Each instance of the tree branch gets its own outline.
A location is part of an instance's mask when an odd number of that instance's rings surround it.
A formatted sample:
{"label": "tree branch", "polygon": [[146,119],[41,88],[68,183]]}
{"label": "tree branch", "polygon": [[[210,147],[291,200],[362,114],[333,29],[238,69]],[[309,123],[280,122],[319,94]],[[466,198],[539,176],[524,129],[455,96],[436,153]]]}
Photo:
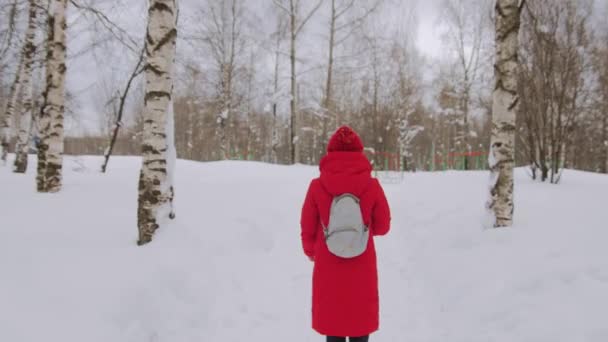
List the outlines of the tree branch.
{"label": "tree branch", "polygon": [[295,36],[297,36],[302,29],[315,12],[319,9],[323,1],[324,0],[319,0],[319,1],[315,7],[314,7],[300,24],[298,28],[296,29]]}
{"label": "tree branch", "polygon": [[338,19],[339,18],[347,12],[354,4],[355,0],[351,0],[349,4],[342,9],[339,10],[334,17],[334,19]]}
{"label": "tree branch", "polygon": [[280,9],[284,11],[288,14],[291,14],[291,11],[284,6],[283,5],[280,1],[281,0],[273,0],[273,3]]}
{"label": "tree branch", "polygon": [[70,0],[70,3],[75,7],[86,12],[93,14],[106,29],[122,44],[134,53],[138,53],[139,48],[137,42],[129,34],[126,30],[120,27],[113,22],[101,11],[95,8],[88,6],[80,4],[75,0]]}

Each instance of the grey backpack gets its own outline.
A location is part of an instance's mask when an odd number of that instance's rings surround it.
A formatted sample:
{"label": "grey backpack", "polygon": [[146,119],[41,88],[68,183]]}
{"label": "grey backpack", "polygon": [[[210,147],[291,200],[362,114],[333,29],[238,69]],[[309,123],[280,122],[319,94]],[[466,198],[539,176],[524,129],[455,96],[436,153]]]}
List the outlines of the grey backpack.
{"label": "grey backpack", "polygon": [[347,258],[352,258],[361,255],[366,249],[369,237],[369,229],[364,223],[362,218],[359,200],[356,196],[347,193],[334,198],[330,208],[329,223],[327,227],[323,226],[326,243],[330,252],[338,257]]}

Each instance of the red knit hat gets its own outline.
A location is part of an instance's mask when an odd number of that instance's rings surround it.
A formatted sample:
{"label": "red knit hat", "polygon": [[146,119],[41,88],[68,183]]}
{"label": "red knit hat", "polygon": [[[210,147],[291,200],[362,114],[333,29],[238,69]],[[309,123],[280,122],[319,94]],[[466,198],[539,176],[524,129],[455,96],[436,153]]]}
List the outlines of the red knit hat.
{"label": "red knit hat", "polygon": [[363,144],[360,138],[354,130],[347,126],[342,126],[336,131],[330,139],[327,149],[328,152],[344,151],[347,152],[363,152]]}

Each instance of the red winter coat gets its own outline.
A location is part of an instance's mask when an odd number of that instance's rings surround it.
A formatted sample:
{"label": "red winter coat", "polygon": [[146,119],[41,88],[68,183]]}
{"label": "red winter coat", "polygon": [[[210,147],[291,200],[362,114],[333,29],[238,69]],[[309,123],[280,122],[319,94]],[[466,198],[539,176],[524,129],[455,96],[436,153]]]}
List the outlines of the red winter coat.
{"label": "red winter coat", "polygon": [[[389,230],[390,214],[388,203],[379,182],[371,176],[371,165],[362,152],[330,152],[321,160],[320,167],[321,175],[310,184],[302,210],[301,223],[301,236],[304,252],[308,256],[314,259],[312,307],[312,326],[319,334],[334,336],[365,336],[379,329],[379,304],[376,256],[373,236],[386,234]],[[335,256],[328,249],[324,239],[322,224],[328,225],[330,206],[334,196],[349,192],[359,197],[363,220],[370,229],[371,234],[366,251],[358,257],[346,259]]]}

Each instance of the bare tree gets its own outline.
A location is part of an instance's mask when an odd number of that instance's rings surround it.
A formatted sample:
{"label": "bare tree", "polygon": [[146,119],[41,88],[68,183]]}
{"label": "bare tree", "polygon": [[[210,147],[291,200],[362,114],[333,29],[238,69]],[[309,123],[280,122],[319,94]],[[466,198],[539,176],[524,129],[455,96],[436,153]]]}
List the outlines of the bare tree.
{"label": "bare tree", "polygon": [[[5,105],[4,111],[0,117],[0,159],[4,165],[6,165],[8,153],[13,135],[12,125],[14,118],[14,114],[17,109],[22,92],[21,82],[22,83],[23,64],[25,43],[20,48],[16,62],[17,68],[9,91],[8,100]],[[0,76],[4,73],[6,66],[11,61],[8,55],[12,48],[20,39],[15,39],[19,34],[17,27],[17,23],[20,15],[18,0],[13,0],[12,2],[0,7],[0,12],[7,18],[0,26],[0,36],[1,40],[0,49]]]}
{"label": "bare tree", "polygon": [[17,23],[19,20],[19,0],[13,0],[10,2],[0,6],[0,17],[6,18],[0,26],[0,72],[4,72],[7,63],[5,59],[13,47],[14,43],[17,39],[14,38],[18,35],[17,28]]}
{"label": "bare tree", "polygon": [[[486,14],[483,9],[484,1],[470,0],[444,0],[445,18],[448,29],[445,35],[445,39],[451,47],[456,59],[457,78],[455,82],[455,91],[458,99],[457,108],[461,118],[457,123],[458,129],[458,136],[456,142],[462,152],[467,152],[471,150],[469,139],[471,134],[470,117],[473,95],[473,87],[478,80],[484,58],[484,45],[486,37]],[[469,159],[464,157],[464,168],[469,170]]]}
{"label": "bare tree", "polygon": [[598,121],[601,121],[601,131],[599,145],[600,149],[602,152],[599,160],[601,160],[600,167],[601,172],[608,173],[608,46],[603,46],[598,49],[595,54],[595,61],[597,70],[599,75],[598,94],[598,104],[597,102],[599,117]]}
{"label": "bare tree", "polygon": [[6,104],[6,108],[1,123],[0,121],[1,147],[2,147],[1,158],[3,164],[6,164],[9,147],[12,136],[12,130],[11,125],[13,121],[14,113],[18,104],[21,91],[21,80],[23,64],[23,57],[21,57],[15,76],[10,89],[9,98]]}
{"label": "bare tree", "polygon": [[173,168],[175,160],[173,104],[172,100],[174,59],[175,59],[177,30],[177,0],[151,0],[149,7],[149,14],[145,48],[146,52],[145,73],[146,86],[142,150],[143,160],[139,181],[138,216],[139,246],[151,241],[155,232],[167,217],[174,218],[173,205],[174,190],[173,185]]}
{"label": "bare tree", "polygon": [[322,4],[323,0],[319,0],[309,12],[302,16],[300,13],[300,0],[273,0],[276,6],[286,14],[289,18],[290,26],[289,30],[290,38],[290,55],[291,77],[290,121],[290,163],[300,163],[299,139],[298,132],[297,97],[297,85],[296,62],[297,55],[296,52],[296,43],[299,35],[306,24]]}
{"label": "bare tree", "polygon": [[[366,57],[368,65],[367,75],[364,80],[363,91],[363,97],[365,98],[364,109],[366,119],[368,127],[367,127],[371,134],[371,143],[369,147],[373,148],[375,152],[380,152],[386,150],[385,139],[386,136],[382,129],[383,125],[381,115],[382,108],[381,97],[381,83],[385,80],[382,72],[384,63],[383,56],[384,49],[375,32],[363,33],[363,41],[367,48],[368,52]],[[374,161],[377,165],[379,161],[377,158],[378,154],[375,154]]]}
{"label": "bare tree", "polygon": [[113,132],[111,137],[109,145],[104,153],[104,162],[101,168],[102,173],[106,173],[107,166],[115,144],[117,139],[120,127],[123,125],[122,121],[126,100],[130,90],[132,83],[137,76],[143,72],[142,65],[144,61],[144,56],[145,50],[141,51],[138,61],[126,84],[125,88],[120,97],[119,102],[118,110],[116,114],[116,120],[114,126]]}
{"label": "bare tree", "polygon": [[29,12],[28,27],[26,33],[26,37],[22,52],[22,64],[23,62],[21,85],[23,93],[18,140],[15,150],[16,154],[14,165],[14,172],[23,173],[27,170],[28,154],[30,142],[33,105],[33,86],[31,81],[34,65],[34,57],[36,54],[36,37],[37,23],[36,19],[40,4],[38,0],[29,0]]}
{"label": "bare tree", "polygon": [[216,138],[219,142],[220,159],[227,159],[230,153],[232,138],[229,134],[229,130],[233,125],[235,110],[245,94],[241,94],[235,89],[238,78],[246,78],[246,75],[241,75],[238,71],[243,69],[247,62],[243,58],[245,54],[245,37],[244,26],[246,11],[242,0],[231,0],[227,1],[206,1],[200,12],[204,19],[200,28],[194,38],[204,42],[210,54],[214,65],[216,97]]}
{"label": "bare tree", "polygon": [[281,56],[282,42],[285,36],[287,28],[286,22],[281,15],[278,17],[276,30],[273,34],[274,42],[274,59],[273,82],[273,90],[271,98],[272,104],[272,130],[270,148],[271,146],[271,163],[277,163],[278,161],[277,150],[280,142],[279,137],[277,116],[278,102],[280,94],[279,83],[280,62]]}
{"label": "bare tree", "polygon": [[50,0],[53,4],[53,13],[48,16],[49,25],[48,30],[48,46],[46,72],[45,104],[39,120],[40,140],[38,151],[37,188],[39,192],[57,192],[61,190],[62,182],[62,167],[64,143],[63,139],[64,131],[65,98],[66,48],[66,30],[67,26],[66,19],[67,0]]}
{"label": "bare tree", "polygon": [[333,94],[332,90],[333,84],[334,66],[337,58],[336,53],[336,49],[340,46],[364,23],[366,18],[377,9],[382,1],[376,1],[368,8],[361,6],[361,3],[354,0],[330,0],[330,10],[328,44],[328,56],[325,86],[325,90],[323,98],[323,106],[325,113],[323,120],[322,137],[323,145],[328,138],[329,118],[333,116],[336,127],[342,124],[343,120],[340,116],[339,111],[335,111],[333,100]]}
{"label": "bare tree", "polygon": [[247,71],[246,80],[245,116],[246,114],[245,121],[246,126],[245,128],[247,132],[246,137],[245,159],[249,159],[251,155],[256,154],[255,147],[256,146],[255,141],[259,139],[259,130],[257,126],[257,122],[253,119],[253,109],[252,105],[254,98],[255,65],[255,54],[252,50],[250,53],[250,59]]}
{"label": "bare tree", "polygon": [[399,154],[402,160],[403,168],[406,170],[411,163],[413,158],[413,151],[412,141],[426,128],[414,119],[414,117],[419,103],[421,99],[420,90],[421,79],[417,71],[421,62],[413,45],[410,41],[411,37],[406,34],[401,34],[396,36],[390,51],[392,66],[396,69],[395,84],[391,86],[394,90],[392,95],[396,112],[399,135]]}
{"label": "bare tree", "polygon": [[587,22],[590,11],[588,5],[572,1],[559,1],[549,7],[539,1],[530,0],[526,3],[526,7],[521,54],[520,91],[531,95],[522,99],[521,108],[523,126],[522,131],[524,138],[520,140],[525,148],[532,170],[533,178],[538,168],[541,172],[541,181],[548,180],[552,183],[558,183],[561,177],[561,171],[567,163],[566,154],[577,121],[586,111],[589,92],[585,79],[585,72],[589,68],[588,53],[588,35]]}
{"label": "bare tree", "polygon": [[68,0],[75,8],[79,10],[79,13],[86,17],[91,18],[98,23],[113,37],[115,42],[117,42],[134,54],[138,54],[140,50],[138,43],[136,41],[128,31],[118,25],[108,17],[108,15],[99,9],[89,4],[84,4],[79,0]]}
{"label": "bare tree", "polygon": [[526,0],[497,0],[495,7],[495,38],[496,42],[495,63],[495,85],[493,94],[492,133],[489,161],[491,172],[490,197],[487,206],[492,213],[494,227],[507,227],[512,225],[513,215],[513,170],[515,162],[515,123],[519,100],[517,75],[519,66],[518,58],[520,18],[522,7]]}

